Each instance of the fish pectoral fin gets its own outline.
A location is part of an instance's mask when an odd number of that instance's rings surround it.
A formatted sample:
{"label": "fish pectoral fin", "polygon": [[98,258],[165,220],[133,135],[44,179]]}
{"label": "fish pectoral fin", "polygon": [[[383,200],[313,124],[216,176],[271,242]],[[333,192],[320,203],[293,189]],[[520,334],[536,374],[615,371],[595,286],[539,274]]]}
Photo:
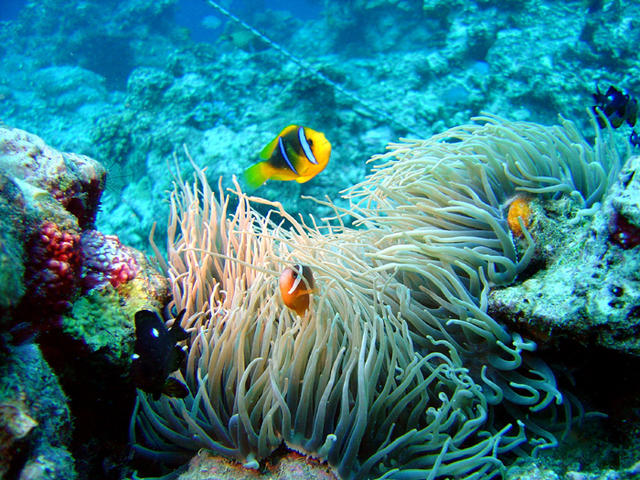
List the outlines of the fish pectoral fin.
{"label": "fish pectoral fin", "polygon": [[315,175],[314,173],[314,175],[302,176],[295,179],[297,183],[304,183],[312,179]]}
{"label": "fish pectoral fin", "polygon": [[181,368],[184,363],[186,359],[186,354],[184,349],[179,345],[174,345],[173,349],[173,353],[168,360],[169,371],[172,372]]}
{"label": "fish pectoral fin", "polygon": [[189,393],[189,391],[185,384],[176,379],[172,377],[168,377],[162,389],[162,393],[168,396],[178,398],[185,398]]}

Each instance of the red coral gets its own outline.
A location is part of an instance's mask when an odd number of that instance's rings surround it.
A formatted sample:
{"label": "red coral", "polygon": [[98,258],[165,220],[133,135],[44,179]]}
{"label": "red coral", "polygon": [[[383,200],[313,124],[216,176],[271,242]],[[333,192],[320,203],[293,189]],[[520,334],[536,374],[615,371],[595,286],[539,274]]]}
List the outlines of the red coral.
{"label": "red coral", "polygon": [[49,308],[56,312],[62,312],[68,308],[77,287],[77,275],[80,263],[79,245],[80,237],[75,233],[63,230],[53,222],[45,221],[32,239],[30,251],[31,262],[27,270],[27,281],[32,299],[40,303],[42,307]]}
{"label": "red coral", "polygon": [[131,249],[121,244],[117,236],[106,235],[94,230],[84,231],[81,238],[82,248],[82,287],[86,290],[104,286],[109,283],[116,288],[134,278],[139,270],[138,264],[132,253]]}

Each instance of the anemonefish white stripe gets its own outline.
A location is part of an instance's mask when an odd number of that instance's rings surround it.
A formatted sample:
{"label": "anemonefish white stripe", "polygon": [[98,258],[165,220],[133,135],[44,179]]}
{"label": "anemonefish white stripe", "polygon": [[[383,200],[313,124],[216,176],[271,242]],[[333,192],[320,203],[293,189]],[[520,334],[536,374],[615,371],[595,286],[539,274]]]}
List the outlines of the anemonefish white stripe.
{"label": "anemonefish white stripe", "polygon": [[295,274],[296,274],[296,278],[291,287],[287,293],[290,295],[294,292],[295,292],[298,287],[298,286],[302,280],[302,269],[305,268],[301,265],[296,265],[296,270],[294,270]]}
{"label": "anemonefish white stripe", "polygon": [[293,294],[298,287],[301,281],[302,281],[303,273],[303,267],[302,265],[298,265],[296,266],[297,272],[295,269],[294,271],[297,275],[295,280],[292,286],[288,292],[289,295]]}
{"label": "anemonefish white stripe", "polygon": [[290,161],[286,152],[286,151],[282,137],[279,137],[278,140],[279,149],[282,156],[291,170],[296,174],[298,174],[298,173]]}
{"label": "anemonefish white stripe", "polygon": [[318,163],[309,145],[305,135],[303,127],[299,127],[298,131],[298,135],[300,143],[305,154],[311,163],[317,165]]}

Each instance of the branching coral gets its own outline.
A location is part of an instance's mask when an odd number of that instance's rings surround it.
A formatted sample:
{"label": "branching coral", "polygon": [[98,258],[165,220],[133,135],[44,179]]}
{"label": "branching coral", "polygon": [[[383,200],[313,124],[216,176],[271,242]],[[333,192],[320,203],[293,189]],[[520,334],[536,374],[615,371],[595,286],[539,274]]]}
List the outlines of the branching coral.
{"label": "branching coral", "polygon": [[[346,213],[356,216],[361,227],[352,230],[341,223],[341,211],[328,223],[307,225],[289,216],[276,202],[267,218],[252,210],[249,199],[238,190],[239,206],[228,216],[228,196],[215,197],[200,170],[193,184],[181,182],[172,196],[167,270],[172,282],[175,308],[188,310],[182,325],[192,333],[186,370],[180,373],[191,392],[186,399],[163,398],[157,402],[140,393],[131,433],[140,453],[171,460],[187,458],[202,447],[254,467],[281,444],[327,460],[343,478],[386,478],[411,479],[444,477],[489,478],[502,471],[498,455],[526,441],[534,447],[554,444],[555,437],[546,418],[566,426],[572,421],[569,406],[557,389],[552,371],[532,354],[536,344],[508,331],[486,314],[488,285],[510,283],[528,263],[535,244],[525,227],[525,254],[519,257],[506,223],[502,202],[520,192],[542,196],[568,194],[580,199],[586,209],[599,200],[619,162],[607,143],[599,140],[594,151],[569,123],[550,128],[483,117],[478,124],[455,128],[431,139],[396,145],[369,179],[349,192],[353,207]],[[278,277],[283,267],[303,263],[314,271],[316,290],[310,309],[301,317],[284,306],[278,294]],[[497,407],[514,416],[511,423],[496,419]],[[289,231],[273,221],[279,215],[293,225]]]}

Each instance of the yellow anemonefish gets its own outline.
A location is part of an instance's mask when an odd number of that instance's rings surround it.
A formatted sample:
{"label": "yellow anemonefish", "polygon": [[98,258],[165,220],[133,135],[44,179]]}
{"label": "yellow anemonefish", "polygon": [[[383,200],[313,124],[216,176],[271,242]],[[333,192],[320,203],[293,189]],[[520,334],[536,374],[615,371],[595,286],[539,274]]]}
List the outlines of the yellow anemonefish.
{"label": "yellow anemonefish", "polygon": [[248,168],[244,173],[247,184],[252,188],[257,188],[269,179],[289,181],[294,180],[300,183],[306,182],[323,170],[328,163],[331,151],[331,144],[322,133],[309,128],[295,125],[288,125],[259,153],[262,161]]}
{"label": "yellow anemonefish", "polygon": [[295,311],[298,315],[303,316],[306,311],[309,307],[310,299],[310,295],[314,290],[314,283],[313,274],[309,266],[298,265],[292,268],[288,267],[280,274],[279,284],[281,295],[285,305],[289,308]]}

